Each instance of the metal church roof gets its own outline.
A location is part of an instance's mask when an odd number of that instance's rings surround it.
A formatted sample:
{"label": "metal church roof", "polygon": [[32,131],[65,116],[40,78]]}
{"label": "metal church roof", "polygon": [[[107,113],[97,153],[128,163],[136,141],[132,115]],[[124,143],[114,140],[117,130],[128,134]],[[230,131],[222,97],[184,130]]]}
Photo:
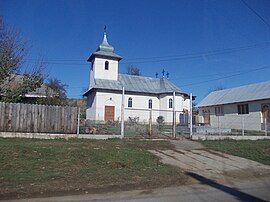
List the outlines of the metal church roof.
{"label": "metal church roof", "polygon": [[114,48],[108,43],[107,36],[106,32],[104,32],[103,40],[102,42],[94,53],[89,57],[88,61],[91,61],[95,56],[106,57],[107,57],[119,60],[119,62],[122,58],[121,56],[115,53],[114,52]]}
{"label": "metal church roof", "polygon": [[118,74],[118,79],[116,82],[115,80],[97,79],[94,80],[94,85],[83,95],[87,95],[90,91],[95,89],[112,90],[122,90],[122,87],[124,87],[126,91],[130,92],[143,93],[155,94],[170,93],[174,92],[183,94],[187,95],[188,94],[184,92],[165,78],[156,78],[139,76],[123,74]]}
{"label": "metal church roof", "polygon": [[264,82],[253,84],[222,90],[212,92],[201,101],[198,105],[198,107],[203,107],[210,106],[227,104],[243,102],[259,100],[268,99],[270,99],[270,81],[265,81],[267,82]]}

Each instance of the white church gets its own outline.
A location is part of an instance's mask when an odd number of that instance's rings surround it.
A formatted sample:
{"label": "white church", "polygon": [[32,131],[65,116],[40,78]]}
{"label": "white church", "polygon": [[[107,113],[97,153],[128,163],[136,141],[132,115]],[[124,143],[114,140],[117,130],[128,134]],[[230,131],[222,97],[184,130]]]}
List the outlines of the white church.
{"label": "white church", "polygon": [[89,89],[84,94],[87,98],[87,104],[86,119],[97,121],[114,121],[121,120],[122,90],[124,86],[125,91],[124,98],[124,118],[127,122],[128,119],[137,117],[139,122],[149,122],[150,113],[154,124],[158,116],[163,116],[165,122],[170,124],[173,120],[173,108],[175,108],[176,116],[176,123],[179,123],[184,112],[187,113],[190,109],[190,102],[189,95],[180,89],[166,78],[156,78],[123,74],[120,74],[118,66],[122,57],[115,53],[113,47],[108,43],[106,33],[105,31],[102,42],[94,53],[93,52],[87,61],[91,63]]}

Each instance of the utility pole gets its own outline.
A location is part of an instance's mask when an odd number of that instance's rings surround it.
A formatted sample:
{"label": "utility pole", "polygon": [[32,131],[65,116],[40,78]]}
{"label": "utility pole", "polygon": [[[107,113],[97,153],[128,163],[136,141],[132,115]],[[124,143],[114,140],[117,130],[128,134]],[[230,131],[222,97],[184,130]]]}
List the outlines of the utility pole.
{"label": "utility pole", "polygon": [[152,109],[150,109],[149,112],[149,136],[152,136]]}
{"label": "utility pole", "polygon": [[124,87],[122,87],[122,96],[121,111],[121,138],[125,137],[124,136],[124,104],[125,100],[124,96],[125,92]]}
{"label": "utility pole", "polygon": [[193,121],[192,112],[193,108],[192,103],[192,93],[190,93],[190,137],[192,140],[193,131],[192,126],[193,128]]}
{"label": "utility pole", "polygon": [[176,95],[175,97],[175,90],[173,93],[173,138],[176,138],[176,121],[175,106],[176,100],[175,99]]}

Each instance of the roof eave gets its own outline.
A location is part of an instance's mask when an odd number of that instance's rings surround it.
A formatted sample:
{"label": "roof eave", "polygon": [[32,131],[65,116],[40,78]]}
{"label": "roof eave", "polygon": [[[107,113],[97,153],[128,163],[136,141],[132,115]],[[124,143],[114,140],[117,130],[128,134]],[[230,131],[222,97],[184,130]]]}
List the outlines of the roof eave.
{"label": "roof eave", "polygon": [[210,107],[222,105],[237,104],[241,103],[252,102],[266,100],[270,99],[270,97],[268,98],[257,99],[251,100],[244,100],[235,102],[223,103],[218,103],[206,105],[197,105],[197,107]]}
{"label": "roof eave", "polygon": [[107,59],[115,59],[119,61],[123,59],[122,58],[121,56],[111,56],[105,55],[94,53],[90,54],[92,55],[87,59],[88,62],[92,62],[92,61],[94,58],[95,57]]}

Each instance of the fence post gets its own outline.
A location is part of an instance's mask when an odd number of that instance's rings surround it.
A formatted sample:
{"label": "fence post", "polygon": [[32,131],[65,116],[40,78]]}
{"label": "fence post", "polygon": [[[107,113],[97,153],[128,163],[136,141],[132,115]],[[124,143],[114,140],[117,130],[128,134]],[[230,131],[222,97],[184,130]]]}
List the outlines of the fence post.
{"label": "fence post", "polygon": [[79,136],[80,130],[79,132],[80,128],[80,107],[78,107],[78,112],[77,125],[77,136]]}
{"label": "fence post", "polygon": [[242,136],[244,136],[244,118],[242,114]]}
{"label": "fence post", "polygon": [[175,90],[173,93],[173,138],[176,138],[176,121],[175,106],[176,101],[175,98]]}
{"label": "fence post", "polygon": [[264,119],[265,127],[265,136],[267,136],[267,120],[265,115],[265,121]]}
{"label": "fence post", "polygon": [[125,137],[124,136],[124,104],[125,100],[124,97],[125,91],[123,86],[122,89],[122,96],[121,111],[121,138]]}
{"label": "fence post", "polygon": [[193,111],[192,107],[193,109],[192,104],[192,93],[190,93],[190,137],[192,140],[193,131],[192,126],[193,128],[193,124],[192,121],[193,123],[192,116],[192,109]]}
{"label": "fence post", "polygon": [[220,116],[218,114],[218,127],[219,135],[221,136],[220,122]]}
{"label": "fence post", "polygon": [[153,135],[152,134],[152,109],[150,109],[149,112],[149,136]]}

